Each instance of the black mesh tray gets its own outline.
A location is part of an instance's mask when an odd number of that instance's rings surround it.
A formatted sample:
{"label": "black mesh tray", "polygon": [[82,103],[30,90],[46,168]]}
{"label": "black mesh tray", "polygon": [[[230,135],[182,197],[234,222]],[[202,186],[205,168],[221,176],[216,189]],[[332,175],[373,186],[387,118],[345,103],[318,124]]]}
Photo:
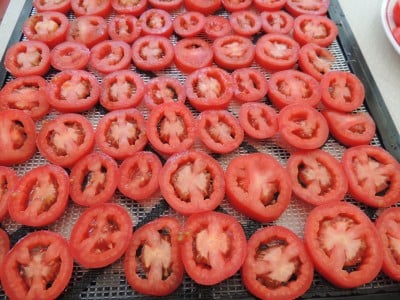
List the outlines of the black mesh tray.
{"label": "black mesh tray", "polygon": [[[371,144],[381,145],[399,160],[400,156],[400,137],[348,24],[337,0],[331,0],[328,16],[338,25],[339,37],[328,49],[337,57],[333,69],[350,71],[356,74],[364,84],[366,91],[366,99],[364,105],[360,110],[368,110],[376,122],[378,132]],[[109,267],[87,270],[74,263],[72,279],[60,299],[152,299],[150,297],[136,293],[126,282],[121,259]],[[355,289],[344,290],[336,288],[316,273],[311,288],[301,297],[305,299],[316,298],[342,299],[349,297],[356,299],[377,299],[383,297],[390,299],[400,299],[400,285],[381,273],[370,283]],[[232,277],[217,285],[209,287],[198,285],[186,275],[181,286],[165,299],[249,299],[253,298],[243,286],[239,272]],[[286,226],[302,237],[304,222],[312,207],[298,200],[293,197],[291,204],[282,216],[275,222],[268,224],[259,224],[236,212],[225,199],[217,210],[234,215],[243,226],[248,237],[260,227],[276,224]],[[143,205],[135,203],[116,192],[112,200],[124,206],[131,214],[135,229],[148,222],[162,215],[177,216],[182,222],[184,218],[172,210],[160,195],[155,196]],[[220,162],[224,169],[232,158],[245,153],[258,152],[269,153],[284,165],[289,156],[287,152],[276,145],[273,140],[258,142],[245,139],[240,148],[228,155],[212,155]],[[60,233],[68,238],[73,224],[84,209],[70,202],[67,211],[59,220],[46,228]],[[12,244],[16,243],[19,239],[35,229],[17,224],[7,217],[1,224],[10,236]],[[35,13],[30,0],[26,0],[23,10],[18,17],[17,24],[7,46],[9,46],[24,38],[21,31],[22,25],[28,16]],[[21,175],[47,161],[37,152],[31,160],[15,167],[16,171]],[[186,78],[173,66],[156,74],[140,72],[145,82],[155,75],[167,75],[177,77],[182,83]],[[323,149],[340,159],[345,148],[330,137]],[[83,114],[92,122],[94,127],[106,112],[100,105]],[[0,68],[0,87],[13,78],[4,68],[4,56]],[[376,216],[376,210],[355,202],[350,196],[346,196],[346,200],[360,206],[373,220]],[[237,116],[238,105],[233,103],[228,109]],[[147,118],[147,112],[145,106],[138,106]],[[53,118],[57,113],[52,111],[45,119]],[[268,77],[267,73],[254,63],[253,67],[259,69]],[[207,151],[198,142],[194,147]],[[0,286],[0,298],[5,298],[4,293]],[[216,13],[227,16],[225,11],[220,11]],[[56,72],[50,71],[47,80]],[[172,41],[176,43],[176,36],[171,36]],[[198,115],[196,111],[190,107],[194,115]],[[37,129],[41,128],[41,122],[37,123]],[[146,150],[153,150],[148,145]],[[270,104],[266,97],[265,101]]]}

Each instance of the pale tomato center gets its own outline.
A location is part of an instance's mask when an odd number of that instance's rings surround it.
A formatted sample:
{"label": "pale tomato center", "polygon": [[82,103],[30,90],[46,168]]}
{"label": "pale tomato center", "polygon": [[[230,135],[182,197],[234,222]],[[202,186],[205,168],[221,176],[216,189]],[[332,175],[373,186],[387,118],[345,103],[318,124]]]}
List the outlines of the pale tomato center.
{"label": "pale tomato center", "polygon": [[27,69],[38,66],[41,62],[42,58],[40,51],[35,47],[27,47],[25,52],[21,52],[17,54],[16,59],[17,63],[21,68],[22,69]]}

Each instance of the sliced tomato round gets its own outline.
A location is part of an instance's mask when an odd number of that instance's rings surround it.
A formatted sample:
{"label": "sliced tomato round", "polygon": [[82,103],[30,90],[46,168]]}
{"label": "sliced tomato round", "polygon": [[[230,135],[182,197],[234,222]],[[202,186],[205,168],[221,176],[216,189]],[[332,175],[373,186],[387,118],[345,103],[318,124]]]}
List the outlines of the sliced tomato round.
{"label": "sliced tomato round", "polygon": [[248,9],[251,5],[253,1],[251,0],[222,0],[222,5],[225,9],[226,10],[230,12],[234,12],[243,10]]}
{"label": "sliced tomato round", "polygon": [[276,112],[273,108],[269,106],[264,103],[256,103],[248,102],[250,103],[245,103],[240,106],[239,115],[239,122],[245,133],[252,138],[257,139],[266,139],[271,137],[275,135],[278,130],[278,116]]}
{"label": "sliced tomato round", "polygon": [[29,300],[36,299],[56,299],[66,288],[72,275],[73,267],[73,258],[69,250],[67,240],[57,233],[49,231],[41,230],[29,234],[18,241],[5,257],[1,270],[1,284],[7,296],[11,299],[25,299]]}
{"label": "sliced tomato round", "polygon": [[7,49],[4,59],[4,65],[7,71],[11,73],[13,76],[18,77],[34,75],[42,76],[46,74],[50,68],[50,50],[48,46],[44,43],[40,41],[22,41],[12,45],[11,47]]}
{"label": "sliced tomato round", "polygon": [[[179,249],[179,245],[181,230],[179,221],[171,217],[160,217],[144,225],[135,231],[124,259],[124,269],[127,280],[131,287],[139,293],[156,296],[165,296],[170,294],[177,289],[182,282],[184,273],[184,268],[182,263]],[[146,274],[142,276],[141,270]]]}
{"label": "sliced tomato round", "polygon": [[70,11],[71,7],[71,0],[44,0],[46,1],[40,0],[33,0],[33,5],[39,13],[40,12],[55,11],[60,12],[66,14]]}
{"label": "sliced tomato round", "polygon": [[96,16],[106,17],[110,14],[112,9],[111,2],[110,0],[88,0],[84,1],[80,0],[71,0],[71,7],[76,17],[89,15],[91,16],[95,15]]}
{"label": "sliced tomato round", "polygon": [[57,45],[51,50],[50,55],[51,66],[56,69],[61,71],[68,70],[72,70],[85,69],[89,61],[90,57],[90,51],[84,44],[76,42],[67,41]]}
{"label": "sliced tomato round", "polygon": [[379,146],[362,145],[349,148],[344,152],[342,161],[349,184],[349,190],[352,196],[357,200],[367,205],[374,207],[388,207],[398,202],[400,195],[400,166],[396,159],[389,153]]}
{"label": "sliced tomato round", "polygon": [[260,11],[277,11],[281,10],[284,6],[287,0],[254,0],[253,3],[256,8]]}
{"label": "sliced tomato round", "polygon": [[394,5],[392,13],[393,13],[393,20],[396,26],[400,26],[400,4],[397,0],[395,4],[396,5]]}
{"label": "sliced tomato round", "polygon": [[162,164],[157,155],[152,152],[144,151],[139,151],[128,157],[120,164],[120,177],[118,183],[118,189],[123,195],[135,201],[143,201],[147,200],[158,191],[159,187],[158,179]]}
{"label": "sliced tomato round", "polygon": [[115,17],[111,19],[110,23],[108,25],[108,33],[111,39],[114,40],[121,41],[125,42],[129,44],[133,43],[141,34],[141,28],[136,17],[132,15],[115,15]]}
{"label": "sliced tomato round", "polygon": [[69,178],[67,173],[63,168],[51,164],[47,164],[35,168],[25,173],[15,185],[8,199],[8,210],[10,215],[13,220],[21,224],[29,226],[38,227],[48,225],[56,221],[64,212],[68,204],[69,188]]}
{"label": "sliced tomato round", "polygon": [[190,73],[196,70],[204,67],[211,66],[213,62],[213,50],[209,43],[203,39],[199,38],[183,38],[176,43],[175,48],[174,61],[176,66],[181,72],[186,73]]}
{"label": "sliced tomato round", "polygon": [[397,43],[400,44],[400,27],[396,27],[392,30],[392,34]]}
{"label": "sliced tomato round", "polygon": [[164,165],[159,174],[159,184],[162,195],[171,207],[181,214],[186,215],[213,210],[220,204],[224,197],[225,183],[223,170],[219,163],[213,158],[204,152],[191,150],[175,154],[170,157]]}
{"label": "sliced tomato round", "polygon": [[242,267],[241,272],[243,283],[250,293],[259,298],[275,300],[284,299],[296,299],[303,295],[311,286],[313,280],[314,270],[313,264],[308,254],[303,242],[297,235],[287,228],[280,226],[272,226],[259,229],[249,238],[247,249],[247,255]]}
{"label": "sliced tomato round", "polygon": [[137,17],[147,9],[148,0],[111,0],[111,4],[113,8],[117,14],[123,14],[132,15]]}
{"label": "sliced tomato round", "polygon": [[0,111],[0,150],[2,154],[0,157],[0,165],[8,166],[25,162],[33,156],[36,150],[36,136],[35,123],[29,115],[20,110],[12,109],[8,109],[6,110]]}
{"label": "sliced tomato round", "polygon": [[108,110],[110,111],[115,110],[132,108],[137,107],[141,102],[145,93],[145,85],[140,75],[130,70],[120,70],[107,75],[103,78],[101,87],[100,104]]}
{"label": "sliced tomato round", "polygon": [[41,154],[50,162],[63,167],[72,167],[78,160],[92,151],[94,147],[94,131],[92,125],[89,120],[82,115],[78,114],[62,114],[44,123],[40,131],[39,131],[36,143]]}
{"label": "sliced tomato round", "polygon": [[331,0],[318,0],[314,1],[302,0],[287,0],[284,7],[290,14],[294,16],[305,15],[325,15],[327,12],[329,7],[330,1]]}
{"label": "sliced tomato round", "polygon": [[326,48],[317,45],[313,43],[308,43],[302,47],[299,52],[299,57],[298,62],[300,67],[302,71],[312,76],[319,81],[322,79],[323,75],[331,71],[332,65],[334,63],[335,59],[334,55]]}
{"label": "sliced tomato round", "polygon": [[246,256],[247,248],[246,250],[247,241],[241,224],[232,216],[217,212],[212,211],[192,215],[186,220],[183,230],[184,234],[180,247],[182,260],[186,271],[191,278],[199,284],[208,286],[217,284],[227,279],[232,276],[239,270],[243,263]]}
{"label": "sliced tomato round", "polygon": [[226,154],[231,152],[238,148],[244,139],[244,132],[239,122],[231,113],[226,110],[207,110],[199,113],[197,124],[199,137],[201,141],[208,149],[214,153]]}
{"label": "sliced tomato round", "polygon": [[263,11],[260,16],[262,29],[267,33],[285,34],[289,34],[293,28],[294,22],[294,18],[286,12],[282,10],[277,11]]}
{"label": "sliced tomato round", "polygon": [[141,35],[152,35],[163,36],[168,38],[173,32],[173,27],[172,18],[170,14],[166,11],[161,9],[151,8],[142,13],[139,18],[139,23],[141,27]]}
{"label": "sliced tomato round", "polygon": [[199,34],[203,29],[205,24],[206,18],[202,13],[194,11],[190,11],[179,15],[175,18],[173,22],[173,26],[175,33],[184,38],[193,37]]}
{"label": "sliced tomato round", "polygon": [[83,206],[92,206],[110,201],[117,187],[119,180],[119,171],[117,163],[109,156],[101,152],[94,152],[85,156],[74,164],[71,170],[70,177],[70,198],[76,203]]}
{"label": "sliced tomato round", "polygon": [[100,150],[114,158],[120,160],[124,159],[137,152],[143,150],[147,143],[147,136],[145,130],[145,120],[141,112],[134,108],[129,109],[117,110],[108,113],[101,118],[96,129],[96,143]]}
{"label": "sliced tomato round", "polygon": [[[0,166],[0,221],[3,220],[8,213],[8,198],[12,191],[18,180],[18,176],[16,172],[11,167]],[[3,244],[1,243],[2,237],[0,233],[0,265],[1,263],[2,253],[3,255],[6,253],[1,251]]]}
{"label": "sliced tomato round", "polygon": [[184,5],[187,11],[196,11],[204,14],[205,15],[210,15],[217,11],[217,10],[221,8],[221,0],[208,0],[204,1],[188,0],[184,0]]}
{"label": "sliced tomato round", "polygon": [[229,36],[220,37],[214,40],[213,45],[214,60],[217,65],[225,69],[231,70],[248,67],[252,64],[255,54],[255,50],[254,46],[252,42],[249,38],[238,35],[227,35]]}
{"label": "sliced tomato round", "polygon": [[86,15],[78,17],[70,22],[70,24],[67,36],[67,41],[72,41],[81,43],[90,48],[98,43],[107,39],[108,37],[107,22],[103,17],[99,16],[94,16]]}
{"label": "sliced tomato round", "polygon": [[377,276],[381,269],[383,260],[382,251],[382,244],[377,231],[374,225],[363,211],[355,205],[345,202],[331,202],[315,207],[308,215],[305,226],[304,241],[309,254],[314,264],[316,271],[335,286],[348,289],[357,287],[370,282]]}
{"label": "sliced tomato round", "polygon": [[239,10],[241,11],[236,11],[230,14],[229,20],[232,28],[235,33],[242,36],[250,37],[254,35],[260,31],[261,27],[261,20],[258,14],[251,10]]}
{"label": "sliced tomato round", "polygon": [[261,72],[256,69],[250,68],[242,68],[232,71],[232,77],[234,82],[235,88],[234,93],[234,97],[241,102],[251,102],[260,101],[266,96],[268,89],[268,85],[266,77]]}
{"label": "sliced tomato round", "polygon": [[173,11],[178,9],[182,6],[183,0],[149,0],[150,5],[155,8],[164,10],[170,12],[168,11]]}
{"label": "sliced tomato round", "polygon": [[84,70],[66,70],[58,73],[53,77],[49,83],[49,97],[48,101],[50,105],[58,111],[63,113],[82,112],[89,110],[97,103],[100,95],[100,86],[95,76],[89,72]]}
{"label": "sliced tomato round", "polygon": [[10,249],[10,240],[8,235],[7,232],[0,228],[0,264],[2,264],[4,259],[4,258],[9,251]]}
{"label": "sliced tomato round", "polygon": [[207,16],[205,22],[204,27],[204,31],[207,37],[212,40],[216,38],[231,34],[232,33],[232,29],[229,20],[221,16],[209,15],[211,16]]}
{"label": "sliced tomato round", "polygon": [[184,88],[180,82],[176,78],[168,76],[158,76],[154,78],[147,82],[145,92],[144,100],[146,105],[150,110],[164,103],[181,103],[183,104],[186,100],[186,93]]}
{"label": "sliced tomato round", "polygon": [[91,48],[90,59],[89,63],[92,68],[98,72],[102,74],[108,74],[119,70],[128,69],[130,65],[131,61],[131,49],[130,45],[122,41],[105,40],[99,43]]}
{"label": "sliced tomato round", "polygon": [[128,247],[130,242],[133,230],[133,226],[131,218],[129,214],[125,208],[115,203],[104,203],[89,208],[84,211],[73,226],[70,237],[70,250],[75,260],[82,266],[86,268],[101,268],[110,265],[120,258],[124,254]]}
{"label": "sliced tomato round", "polygon": [[268,154],[262,153],[254,153],[238,156],[231,160],[225,172],[226,194],[229,201],[235,209],[254,220],[264,223],[273,221],[279,218],[289,205],[292,193],[290,177],[286,171],[275,158]]}

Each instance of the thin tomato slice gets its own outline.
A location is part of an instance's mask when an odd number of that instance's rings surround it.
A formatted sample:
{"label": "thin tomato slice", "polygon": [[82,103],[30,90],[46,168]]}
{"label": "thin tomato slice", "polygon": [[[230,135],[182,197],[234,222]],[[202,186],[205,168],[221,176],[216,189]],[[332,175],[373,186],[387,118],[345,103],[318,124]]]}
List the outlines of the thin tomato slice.
{"label": "thin tomato slice", "polygon": [[90,51],[84,44],[70,41],[66,41],[55,46],[51,51],[50,55],[51,63],[52,67],[56,69],[61,71],[68,70],[81,69],[79,70],[85,69],[89,61],[90,57]]}
{"label": "thin tomato slice", "polygon": [[265,11],[260,14],[262,28],[266,33],[289,34],[293,27],[294,23],[294,18],[290,15],[284,11]]}
{"label": "thin tomato slice", "polygon": [[148,0],[111,0],[111,4],[113,8],[116,12],[117,14],[121,14],[132,15],[136,17],[140,16],[147,8]]}
{"label": "thin tomato slice", "polygon": [[230,12],[234,12],[243,10],[247,9],[251,6],[252,2],[252,0],[221,0],[222,4],[225,9]]}
{"label": "thin tomato slice", "polygon": [[299,59],[298,63],[302,71],[312,76],[319,81],[322,79],[323,75],[331,71],[332,65],[334,63],[335,59],[334,55],[326,48],[317,45],[313,43],[309,43],[300,48],[299,54]]}
{"label": "thin tomato slice", "polygon": [[141,28],[136,17],[132,15],[116,15],[110,22],[108,26],[108,33],[111,39],[125,42],[129,44],[133,43],[140,35],[141,31]]}
{"label": "thin tomato slice", "polygon": [[173,11],[180,8],[183,2],[183,0],[149,0],[150,5],[155,8],[164,10],[170,12],[168,11]]}
{"label": "thin tomato slice", "polygon": [[254,6],[260,11],[277,11],[281,10],[284,6],[287,0],[254,0]]}
{"label": "thin tomato slice", "polygon": [[168,38],[173,32],[173,27],[172,18],[170,14],[165,10],[152,8],[147,10],[140,15],[139,19],[139,23],[141,27],[141,35],[150,35],[163,36]]}
{"label": "thin tomato slice", "polygon": [[111,2],[110,0],[99,0],[93,1],[71,0],[71,7],[76,17],[89,15],[90,16],[96,16],[107,17],[110,13],[112,9]]}
{"label": "thin tomato slice", "polygon": [[254,59],[255,54],[255,50],[254,46],[252,42],[249,38],[243,37],[239,35],[227,35],[229,36],[220,37],[214,40],[213,45],[214,60],[217,65],[225,69],[231,70],[241,68],[249,67],[252,63]]}
{"label": "thin tomato slice", "polygon": [[206,17],[206,19],[204,27],[204,31],[208,38],[212,40],[216,39],[216,38],[228,35],[232,33],[232,29],[229,20],[221,16],[209,15],[211,16]]}
{"label": "thin tomato slice", "polygon": [[275,135],[278,130],[278,116],[276,112],[273,108],[269,106],[264,103],[255,103],[249,102],[241,105],[239,112],[239,122],[245,133],[252,138],[257,139],[265,139],[270,138]]}
{"label": "thin tomato slice", "polygon": [[33,5],[36,9],[38,12],[55,11],[62,13],[67,14],[70,9],[71,9],[71,0],[44,0],[46,1],[40,0],[33,0]]}
{"label": "thin tomato slice", "polygon": [[107,23],[104,18],[99,16],[94,16],[86,15],[78,17],[70,22],[70,24],[67,36],[67,41],[72,41],[81,43],[90,48],[98,43],[107,39],[108,38]]}
{"label": "thin tomato slice", "polygon": [[250,102],[261,101],[265,96],[268,90],[268,85],[266,77],[259,71],[255,69],[251,68],[240,68],[242,69],[237,69],[232,72],[232,77],[235,84],[234,98],[242,102]]}
{"label": "thin tomato slice", "polygon": [[12,191],[18,180],[18,177],[16,173],[12,168],[8,167],[0,166],[0,221],[4,219],[4,218],[8,213],[8,198]]}
{"label": "thin tomato slice", "polygon": [[203,14],[198,12],[193,11],[191,12],[187,12],[176,17],[173,22],[173,26],[175,33],[184,38],[191,37],[198,35],[202,31],[205,24],[206,17]]}
{"label": "thin tomato slice", "polygon": [[199,38],[184,38],[177,42],[175,46],[175,52],[174,61],[176,66],[181,72],[189,74],[198,69],[209,66],[213,63],[213,50],[209,43],[203,39]]}
{"label": "thin tomato slice", "polygon": [[157,76],[149,81],[146,86],[144,100],[147,107],[150,110],[164,103],[181,103],[183,104],[186,100],[186,93],[184,88],[180,82],[176,78],[168,76]]}
{"label": "thin tomato slice", "polygon": [[259,15],[253,11],[249,10],[243,10],[237,11],[231,13],[229,20],[232,28],[235,33],[242,36],[250,37],[258,33],[262,27],[261,20]]}
{"label": "thin tomato slice", "polygon": [[305,0],[287,0],[284,6],[287,11],[292,15],[295,16],[304,15],[302,14],[309,15],[325,15],[327,12],[329,7],[330,1],[331,0],[315,0],[311,1]]}
{"label": "thin tomato slice", "polygon": [[204,1],[188,0],[184,0],[184,5],[187,11],[196,11],[204,14],[205,15],[210,15],[217,11],[222,6],[221,4],[221,0],[210,0]]}

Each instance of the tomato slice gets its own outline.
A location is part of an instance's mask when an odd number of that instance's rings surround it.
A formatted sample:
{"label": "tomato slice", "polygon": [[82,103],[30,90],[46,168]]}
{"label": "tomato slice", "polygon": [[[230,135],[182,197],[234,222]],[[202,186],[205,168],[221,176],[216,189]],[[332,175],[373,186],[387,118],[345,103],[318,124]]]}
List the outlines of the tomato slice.
{"label": "tomato slice", "polygon": [[139,293],[156,296],[165,296],[170,294],[177,289],[183,280],[184,270],[179,251],[179,244],[180,224],[177,219],[170,217],[161,217],[144,225],[135,231],[124,259],[124,269],[127,280],[131,287]]}
{"label": "tomato slice", "polygon": [[[10,241],[7,232],[0,228],[0,264],[2,264],[4,259],[4,258],[9,251],[10,249]],[[1,196],[0,198],[1,200]]]}
{"label": "tomato slice", "polygon": [[206,35],[209,39],[213,40],[216,38],[228,35],[232,33],[232,29],[229,20],[228,20],[222,16],[221,16],[209,15],[211,16],[207,16],[205,22],[204,27],[204,31]]}
{"label": "tomato slice", "polygon": [[186,38],[189,37],[193,37],[200,33],[203,29],[205,24],[206,18],[201,12],[190,11],[179,15],[175,18],[173,22],[173,26],[175,33],[182,37]]}
{"label": "tomato slice", "polygon": [[190,73],[196,70],[204,67],[211,66],[213,62],[213,50],[207,41],[203,39],[199,38],[184,38],[176,43],[175,48],[175,52],[174,61],[176,66],[181,72],[186,73]]}
{"label": "tomato slice", "polygon": [[164,165],[159,175],[159,184],[162,195],[171,207],[183,215],[188,215],[201,212],[214,210],[220,204],[224,197],[225,186],[223,169],[216,160],[204,152],[191,150],[175,154],[170,157]]}
{"label": "tomato slice", "polygon": [[370,282],[376,277],[381,269],[383,260],[382,251],[382,243],[375,227],[366,214],[360,209],[352,204],[344,202],[331,202],[315,207],[309,214],[306,221],[304,237],[306,247],[315,267],[316,271],[335,286],[342,288],[354,288]]}
{"label": "tomato slice", "polygon": [[210,150],[215,153],[225,154],[233,151],[239,147],[244,138],[244,132],[239,122],[232,114],[225,110],[207,110],[200,113],[197,124],[199,137],[202,143]]}
{"label": "tomato slice", "polygon": [[173,32],[173,27],[172,18],[170,14],[166,11],[161,9],[151,8],[153,9],[148,9],[140,15],[139,19],[139,23],[141,27],[141,31],[142,35],[152,35],[163,36],[168,38]]}
{"label": "tomato slice", "polygon": [[121,14],[132,15],[137,17],[141,15],[147,8],[148,0],[111,0],[111,4],[113,8],[116,12],[117,14]]}
{"label": "tomato slice", "polygon": [[[12,191],[18,180],[18,177],[16,173],[12,168],[8,167],[0,166],[0,221],[3,220],[8,213],[8,198]],[[0,233],[0,265],[3,255],[6,253],[1,251],[4,249],[2,242],[1,244],[2,239],[2,235]]]}
{"label": "tomato slice", "polygon": [[181,84],[176,78],[167,76],[158,76],[154,78],[147,82],[145,92],[144,100],[147,107],[150,110],[164,103],[181,103],[183,104],[186,100],[186,93],[184,88]]}
{"label": "tomato slice", "polygon": [[100,150],[114,158],[120,160],[124,159],[137,152],[143,150],[147,143],[147,136],[145,132],[145,120],[141,112],[134,108],[121,110],[116,110],[108,113],[101,118],[97,126],[96,133],[96,142]]}
{"label": "tomato slice", "polygon": [[221,282],[235,274],[239,270],[243,263],[246,255],[246,238],[242,227],[238,221],[232,216],[221,213],[211,211],[192,215],[186,220],[183,230],[184,234],[180,247],[182,260],[186,271],[191,278],[196,282],[203,285],[214,285]]}
{"label": "tomato slice", "polygon": [[349,148],[344,152],[342,161],[349,184],[349,190],[352,196],[357,200],[367,205],[374,207],[388,207],[398,202],[400,195],[400,166],[396,159],[384,149],[378,146],[363,145]]}
{"label": "tomato slice", "polygon": [[325,15],[327,12],[329,7],[330,1],[331,0],[315,0],[311,1],[307,0],[287,0],[284,7],[290,14],[294,16],[305,15]]}
{"label": "tomato slice", "polygon": [[230,12],[234,12],[248,9],[251,5],[252,4],[252,0],[222,0],[222,5],[225,9],[226,10]]}
{"label": "tomato slice", "polygon": [[305,248],[303,241],[290,230],[281,226],[271,226],[259,229],[249,238],[247,249],[247,255],[242,267],[241,273],[243,282],[245,286],[254,296],[265,299],[295,299],[301,296],[311,287],[314,271],[313,264]]}
{"label": "tomato slice", "polygon": [[107,40],[99,43],[92,47],[90,52],[90,60],[89,62],[92,68],[102,74],[108,74],[112,72],[124,69],[128,69],[130,65],[131,61],[131,49],[130,45],[124,42],[120,41]]}
{"label": "tomato slice", "polygon": [[254,0],[253,2],[255,7],[260,11],[277,11],[281,10],[284,6],[287,0]]}
{"label": "tomato slice", "polygon": [[400,26],[400,4],[397,0],[393,8],[393,20],[396,26]]}
{"label": "tomato slice", "polygon": [[0,157],[0,165],[7,166],[24,162],[31,158],[34,154],[36,150],[36,133],[34,121],[32,119],[29,115],[20,110],[12,109],[0,111],[0,150],[2,154]]}
{"label": "tomato slice", "polygon": [[22,238],[10,251],[5,257],[1,270],[1,280],[2,286],[7,296],[11,299],[55,299],[62,293],[67,286],[72,275],[73,267],[73,258],[69,250],[67,240],[59,234],[49,231],[43,230],[31,233]]}
{"label": "tomato slice", "polygon": [[392,34],[397,43],[400,44],[400,27],[396,27],[392,30]]}
{"label": "tomato slice", "polygon": [[160,159],[152,152],[144,151],[139,151],[130,156],[123,161],[120,166],[120,177],[118,183],[118,188],[121,193],[132,200],[139,201],[144,201],[149,199],[159,189],[158,176],[162,166]]}
{"label": "tomato slice", "polygon": [[75,163],[71,170],[70,177],[70,195],[72,200],[76,203],[83,206],[92,206],[110,201],[117,187],[119,179],[119,173],[118,166],[114,159],[101,152],[92,152]]}
{"label": "tomato slice", "polygon": [[183,0],[149,0],[150,5],[155,8],[164,10],[170,12],[168,11],[173,11],[178,9],[182,6]]}
{"label": "tomato slice", "polygon": [[137,107],[141,102],[145,93],[145,85],[140,75],[130,70],[121,70],[109,74],[103,78],[101,87],[100,104],[108,110],[110,111],[115,110],[132,108]]}
{"label": "tomato slice", "polygon": [[70,248],[73,256],[78,263],[86,268],[101,268],[110,265],[120,258],[124,254],[128,247],[131,239],[133,229],[131,217],[124,207],[114,203],[104,203],[89,208],[81,214],[72,229],[70,237]]}
{"label": "tomato slice", "polygon": [[84,0],[86,1],[78,0],[71,0],[71,7],[74,13],[77,17],[86,15],[95,16],[107,17],[111,12],[112,8],[110,0]]}
{"label": "tomato slice", "polygon": [[69,188],[69,179],[68,175],[64,169],[55,165],[47,164],[35,168],[25,173],[15,185],[12,192],[9,196],[8,203],[9,214],[13,220],[21,224],[29,226],[38,227],[44,226],[55,222],[64,212],[68,204]]}
{"label": "tomato slice", "polygon": [[221,0],[206,0],[202,1],[190,0],[184,0],[184,5],[187,11],[196,11],[204,14],[205,15],[210,15],[217,11],[217,10],[221,8]]}
{"label": "tomato slice", "polygon": [[57,45],[51,50],[50,54],[51,66],[56,69],[62,71],[66,70],[70,70],[85,69],[89,61],[90,57],[90,50],[83,44],[76,42],[71,42],[67,41]]}
{"label": "tomato slice", "polygon": [[39,12],[56,11],[62,13],[67,14],[68,12],[71,8],[71,1],[69,0],[33,0],[33,5],[36,9]]}
{"label": "tomato slice", "polygon": [[125,42],[129,44],[133,43],[140,35],[141,31],[141,28],[136,17],[132,15],[116,15],[110,22],[108,25],[108,33],[111,39]]}
{"label": "tomato slice", "polygon": [[252,42],[249,38],[243,37],[239,35],[227,35],[229,36],[220,37],[214,40],[213,45],[214,60],[216,64],[225,69],[231,70],[248,67],[252,64],[255,54],[255,50],[254,46]]}
{"label": "tomato slice", "polygon": [[242,102],[251,102],[260,101],[264,98],[267,93],[268,89],[268,84],[265,76],[259,71],[255,69],[251,68],[240,68],[242,69],[237,69],[232,72],[232,77],[235,85],[234,98]]}
{"label": "tomato slice", "polygon": [[49,161],[63,167],[72,167],[78,160],[92,151],[94,147],[94,133],[92,125],[88,119],[81,115],[77,114],[64,114],[44,123],[38,134],[37,142],[37,146],[41,154]]}
{"label": "tomato slice", "polygon": [[242,36],[250,37],[255,34],[259,32],[261,28],[261,20],[258,14],[253,11],[249,10],[242,10],[236,11],[231,13],[229,20],[232,28],[235,33]]}
{"label": "tomato slice", "polygon": [[67,41],[72,41],[81,43],[90,48],[98,43],[107,39],[108,37],[107,23],[105,19],[99,16],[94,16],[86,15],[78,17],[70,22],[70,24],[67,36]]}
{"label": "tomato slice", "polygon": [[156,107],[151,111],[146,124],[146,131],[149,141],[155,150],[162,154],[167,156],[179,152],[190,149],[196,140],[197,131],[195,125],[195,121],[189,109],[184,104],[176,103],[164,103]]}
{"label": "tomato slice", "polygon": [[286,209],[290,203],[291,193],[291,182],[287,171],[270,155],[263,153],[254,153],[238,156],[231,160],[226,170],[225,176],[226,186],[226,195],[231,204],[239,211],[249,217],[259,222],[270,222],[276,220]]}
{"label": "tomato slice", "polygon": [[245,103],[240,106],[239,115],[239,122],[245,133],[252,138],[257,139],[266,139],[271,137],[275,135],[278,130],[278,116],[276,112],[273,108],[269,106],[264,103],[256,103],[248,102],[250,103]]}
{"label": "tomato slice", "polygon": [[302,71],[312,76],[319,81],[322,79],[323,75],[331,71],[332,65],[334,63],[335,59],[334,55],[326,48],[324,48],[313,43],[309,43],[300,48],[299,54],[299,58],[298,62],[300,67]]}
{"label": "tomato slice", "polygon": [[294,18],[290,15],[284,11],[281,10],[277,11],[263,11],[260,16],[261,20],[262,29],[267,33],[289,34],[293,27],[294,23]]}

